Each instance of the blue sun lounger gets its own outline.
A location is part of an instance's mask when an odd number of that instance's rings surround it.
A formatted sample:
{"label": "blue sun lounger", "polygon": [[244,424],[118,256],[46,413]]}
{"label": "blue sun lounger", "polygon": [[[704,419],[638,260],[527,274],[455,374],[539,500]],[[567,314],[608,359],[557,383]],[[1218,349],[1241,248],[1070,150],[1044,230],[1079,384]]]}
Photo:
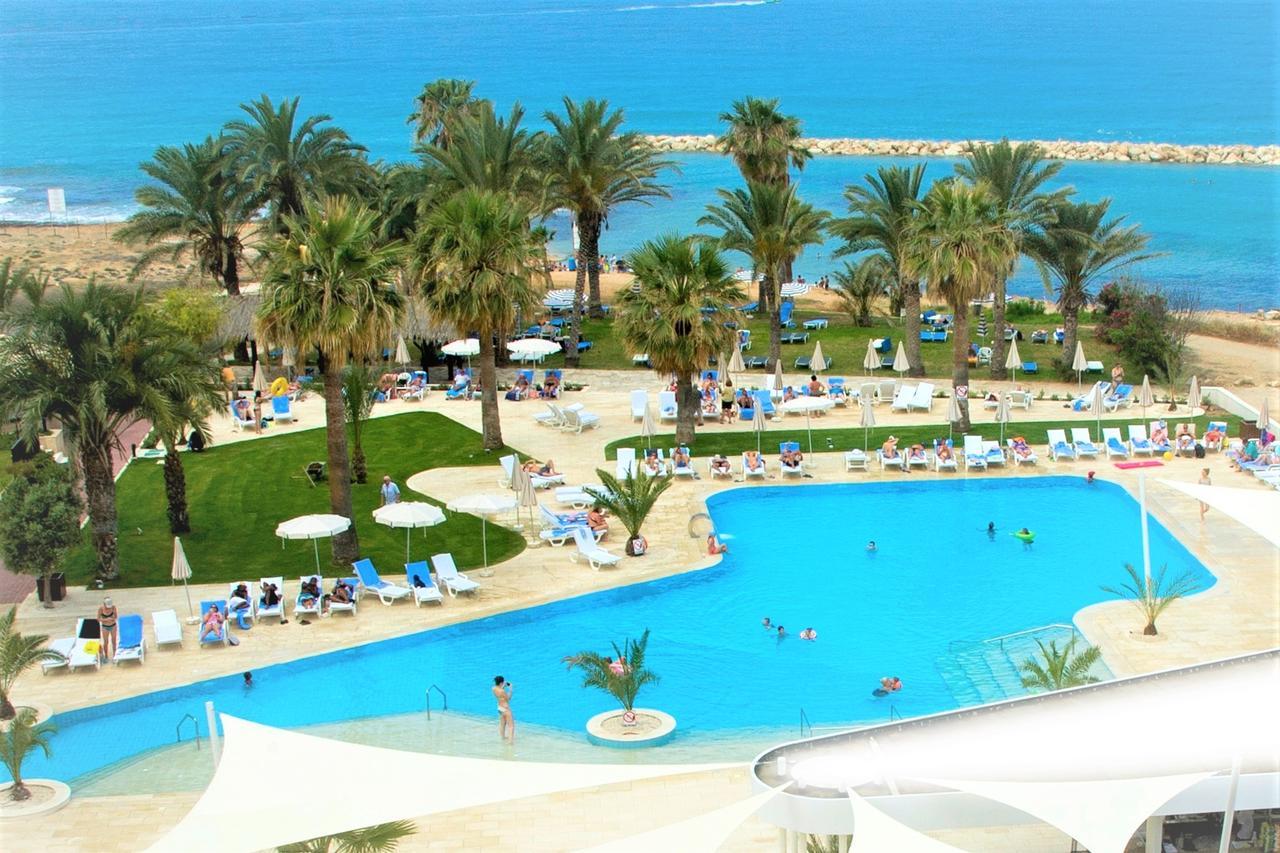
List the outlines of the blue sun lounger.
{"label": "blue sun lounger", "polygon": [[[208,645],[229,645],[228,636],[229,632],[227,608],[227,602],[223,600],[209,600],[200,602],[201,623],[199,628],[200,634],[200,643],[202,647]],[[207,613],[211,607],[216,607],[222,612],[223,619],[219,633],[204,636],[203,615]]]}
{"label": "blue sun lounger", "polygon": [[118,623],[118,645],[114,655],[113,662],[118,664],[124,661],[133,660],[144,662],[145,658],[145,639],[143,635],[143,621],[141,615],[131,614],[121,616]]}
{"label": "blue sun lounger", "polygon": [[366,591],[373,591],[384,605],[388,605],[402,598],[406,597],[411,593],[410,589],[392,584],[381,579],[371,560],[365,558],[352,563],[353,568],[359,580],[357,592],[361,594]]}
{"label": "blue sun lounger", "polygon": [[416,606],[420,607],[423,602],[430,602],[443,603],[443,595],[433,580],[429,570],[427,560],[405,563],[406,579],[407,583],[412,588]]}

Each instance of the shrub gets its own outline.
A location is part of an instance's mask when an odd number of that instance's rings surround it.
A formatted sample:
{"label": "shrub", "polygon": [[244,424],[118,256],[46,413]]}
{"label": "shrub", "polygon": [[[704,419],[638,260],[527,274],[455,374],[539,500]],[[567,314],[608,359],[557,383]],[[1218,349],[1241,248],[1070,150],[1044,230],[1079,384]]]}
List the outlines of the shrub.
{"label": "shrub", "polygon": [[1006,309],[1006,320],[1010,321],[1031,320],[1041,317],[1046,314],[1045,304],[1038,300],[1015,300],[1008,303]]}

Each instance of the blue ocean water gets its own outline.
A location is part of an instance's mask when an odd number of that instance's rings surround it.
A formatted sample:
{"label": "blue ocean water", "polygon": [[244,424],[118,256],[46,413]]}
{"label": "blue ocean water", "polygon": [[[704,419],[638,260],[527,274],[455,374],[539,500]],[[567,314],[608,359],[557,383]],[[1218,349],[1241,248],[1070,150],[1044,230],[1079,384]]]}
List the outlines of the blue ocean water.
{"label": "blue ocean water", "polygon": [[[67,780],[172,741],[174,723],[188,713],[203,720],[203,702],[212,699],[219,710],[267,724],[288,727],[421,710],[424,687],[434,682],[448,694],[450,710],[491,715],[490,678],[500,672],[516,685],[514,706],[518,719],[577,732],[589,716],[615,706],[606,695],[581,688],[579,674],[567,671],[560,658],[584,648],[607,652],[610,643],[651,629],[648,664],[662,680],[642,693],[642,704],[665,709],[680,721],[680,738],[721,737],[729,732],[790,727],[802,707],[815,725],[886,719],[891,703],[906,717],[954,708],[958,704],[936,668],[953,642],[978,640],[1051,623],[1068,622],[1081,607],[1109,598],[1098,586],[1124,580],[1123,563],[1141,564],[1137,505],[1121,488],[1076,477],[989,479],[735,489],[711,497],[708,509],[732,550],[717,567],[256,670],[252,691],[235,676],[60,715],[53,759],[29,758],[27,773]],[[1176,574],[1191,570],[1206,588],[1215,580],[1181,544],[1156,522],[1151,523],[1152,562]],[[238,649],[204,649],[200,654],[247,655],[257,632],[307,629],[264,624],[248,632]],[[871,696],[880,677],[900,675],[906,687],[890,700]],[[792,638],[780,640],[760,626],[764,615],[787,628]],[[1025,525],[1038,533],[1030,547],[1009,534]],[[819,631],[816,643],[794,638],[806,626]],[[381,607],[374,603],[355,618],[378,619]],[[109,675],[78,672],[55,677],[92,678]],[[989,520],[1000,528],[993,539],[985,531]],[[863,549],[870,538],[879,544],[873,555]]]}
{"label": "blue ocean water", "polygon": [[[7,0],[0,16],[0,220],[44,220],[46,187],[64,186],[73,218],[110,221],[128,214],[140,163],[158,146],[201,138],[237,114],[236,105],[265,92],[277,97],[301,95],[307,112],[328,112],[377,158],[396,161],[409,155],[408,115],[422,83],[443,75],[476,79],[479,93],[504,107],[520,99],[534,119],[564,96],[607,98],[627,110],[630,126],[653,133],[710,133],[731,101],[747,94],[779,96],[811,135],[916,138],[1057,138],[1259,144],[1280,142],[1277,108],[1276,5],[1267,0],[1209,3],[1186,0],[1103,1],[912,0],[694,0],[452,0],[448,3],[382,0],[203,3],[196,0]],[[1251,306],[1276,301],[1277,171],[1229,167],[1137,170],[1099,165],[1070,169],[1070,180],[1095,195],[1115,195],[1118,208],[1155,231],[1170,256],[1151,276],[1200,286],[1209,305]],[[621,251],[673,224],[686,223],[734,174],[726,164],[708,157],[706,164],[689,163],[674,201],[642,214],[621,210],[612,223],[610,251]],[[810,168],[805,191],[818,201],[835,204],[843,184],[866,171],[862,164],[825,160]]]}

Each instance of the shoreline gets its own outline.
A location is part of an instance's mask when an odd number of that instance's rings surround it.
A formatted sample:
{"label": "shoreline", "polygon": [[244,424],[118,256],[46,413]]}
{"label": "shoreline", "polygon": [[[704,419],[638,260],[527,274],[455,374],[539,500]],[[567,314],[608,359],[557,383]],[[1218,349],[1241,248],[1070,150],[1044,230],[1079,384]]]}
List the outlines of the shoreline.
{"label": "shoreline", "polygon": [[[1191,145],[1151,142],[1120,142],[1053,140],[1029,140],[1040,145],[1050,158],[1072,161],[1084,161],[1218,165],[1280,166],[1280,145],[1213,144]],[[853,138],[802,138],[801,142],[814,156],[960,157],[970,142],[983,143],[991,140],[944,140]],[[675,153],[720,153],[715,144],[716,135],[645,135],[646,139],[660,150]],[[1014,145],[1028,140],[1010,140]]]}

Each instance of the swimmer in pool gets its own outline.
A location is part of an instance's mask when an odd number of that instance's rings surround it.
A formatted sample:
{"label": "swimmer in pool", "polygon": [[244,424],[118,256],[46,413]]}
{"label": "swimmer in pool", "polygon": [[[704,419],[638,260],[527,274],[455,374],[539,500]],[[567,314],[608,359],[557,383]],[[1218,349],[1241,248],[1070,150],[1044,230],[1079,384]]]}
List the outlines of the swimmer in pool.
{"label": "swimmer in pool", "polygon": [[875,541],[871,540],[866,547],[866,552],[876,552],[878,549]]}
{"label": "swimmer in pool", "polygon": [[987,530],[987,534],[990,539],[994,540],[996,533],[996,527],[993,521],[988,523]]}

